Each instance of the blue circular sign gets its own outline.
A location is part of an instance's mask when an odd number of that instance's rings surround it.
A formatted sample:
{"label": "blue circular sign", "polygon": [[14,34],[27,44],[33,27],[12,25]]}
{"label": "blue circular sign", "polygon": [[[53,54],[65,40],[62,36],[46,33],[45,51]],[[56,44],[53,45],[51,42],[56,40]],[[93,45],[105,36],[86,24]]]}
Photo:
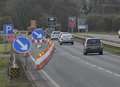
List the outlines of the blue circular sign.
{"label": "blue circular sign", "polygon": [[41,28],[37,28],[39,29],[35,29],[32,33],[32,37],[37,40],[42,39],[43,39],[43,38],[45,35],[44,30]]}
{"label": "blue circular sign", "polygon": [[27,38],[24,36],[19,36],[14,40],[12,45],[14,50],[18,53],[26,53],[30,51],[31,49],[31,41]]}

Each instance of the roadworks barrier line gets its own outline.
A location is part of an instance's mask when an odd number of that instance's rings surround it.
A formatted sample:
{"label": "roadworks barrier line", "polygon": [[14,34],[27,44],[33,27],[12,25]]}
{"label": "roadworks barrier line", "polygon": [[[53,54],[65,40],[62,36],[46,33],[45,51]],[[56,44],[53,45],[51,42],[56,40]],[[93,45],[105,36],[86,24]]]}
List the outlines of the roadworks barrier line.
{"label": "roadworks barrier line", "polygon": [[52,54],[53,54],[55,49],[55,45],[54,42],[53,42],[50,40],[48,40],[48,47],[46,48],[41,52],[39,54],[35,59],[35,62],[34,62],[36,66],[36,69],[39,70],[43,69],[45,66],[46,64],[47,66],[47,64],[50,60],[52,58]]}

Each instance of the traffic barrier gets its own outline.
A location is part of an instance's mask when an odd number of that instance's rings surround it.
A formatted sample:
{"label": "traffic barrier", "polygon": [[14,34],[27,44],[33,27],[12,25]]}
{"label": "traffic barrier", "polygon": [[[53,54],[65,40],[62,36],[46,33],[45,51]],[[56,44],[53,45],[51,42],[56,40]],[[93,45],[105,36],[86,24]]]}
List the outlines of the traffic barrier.
{"label": "traffic barrier", "polygon": [[39,54],[35,59],[36,69],[40,70],[48,63],[51,58],[52,54],[54,51],[55,46],[53,42],[49,40],[48,41],[48,47],[41,52]]}
{"label": "traffic barrier", "polygon": [[49,61],[52,57],[52,55],[54,51],[54,48],[51,52],[41,64],[37,65],[36,69],[37,68],[39,70],[43,69],[44,67]]}

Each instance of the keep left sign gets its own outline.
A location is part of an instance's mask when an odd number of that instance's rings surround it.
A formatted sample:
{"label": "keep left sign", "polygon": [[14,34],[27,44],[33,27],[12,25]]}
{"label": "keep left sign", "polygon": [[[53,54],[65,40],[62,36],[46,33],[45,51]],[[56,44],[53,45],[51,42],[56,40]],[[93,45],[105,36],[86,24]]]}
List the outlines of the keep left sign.
{"label": "keep left sign", "polygon": [[30,51],[31,49],[31,41],[27,38],[24,36],[19,36],[14,40],[12,46],[13,44],[13,49],[18,53],[26,53]]}

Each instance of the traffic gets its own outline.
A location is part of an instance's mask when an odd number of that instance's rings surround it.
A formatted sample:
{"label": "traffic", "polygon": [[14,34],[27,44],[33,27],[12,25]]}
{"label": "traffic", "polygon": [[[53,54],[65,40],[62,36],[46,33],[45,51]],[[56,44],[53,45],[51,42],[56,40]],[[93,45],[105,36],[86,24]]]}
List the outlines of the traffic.
{"label": "traffic", "polygon": [[0,87],[120,87],[120,0],[0,0]]}

